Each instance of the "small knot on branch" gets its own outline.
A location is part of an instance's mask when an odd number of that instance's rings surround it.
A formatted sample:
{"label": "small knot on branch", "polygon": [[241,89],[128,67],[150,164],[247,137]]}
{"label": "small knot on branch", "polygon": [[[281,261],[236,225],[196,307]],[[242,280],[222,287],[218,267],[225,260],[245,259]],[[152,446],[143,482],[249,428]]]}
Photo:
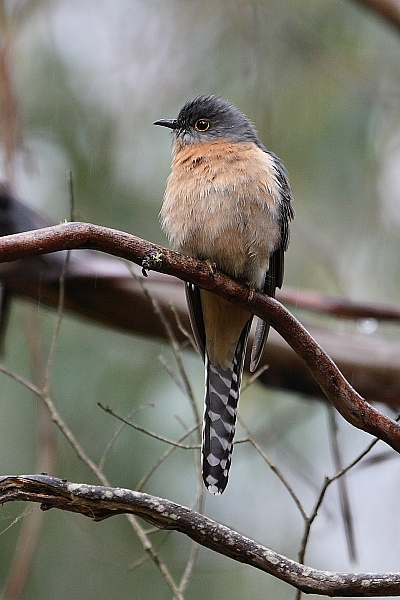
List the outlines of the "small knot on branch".
{"label": "small knot on branch", "polygon": [[163,259],[162,261],[163,256],[161,252],[157,250],[150,250],[144,257],[142,261],[142,272],[143,276],[147,277],[147,271],[150,270],[159,271],[162,267]]}

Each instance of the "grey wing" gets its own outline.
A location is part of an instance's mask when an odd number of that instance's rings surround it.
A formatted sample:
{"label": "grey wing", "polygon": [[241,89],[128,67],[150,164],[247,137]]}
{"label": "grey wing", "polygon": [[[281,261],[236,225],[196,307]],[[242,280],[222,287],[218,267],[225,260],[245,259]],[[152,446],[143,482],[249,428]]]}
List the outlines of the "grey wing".
{"label": "grey wing", "polygon": [[[253,343],[252,347],[250,363],[250,371],[254,372],[257,368],[263,352],[270,328],[269,323],[257,317]],[[269,269],[266,278],[263,290],[268,296],[273,297],[275,296],[275,290],[277,286],[277,280],[279,277],[281,282],[283,271],[283,262],[284,258],[283,254],[283,250],[280,246],[270,258],[269,265]]]}
{"label": "grey wing", "polygon": [[[269,265],[269,270],[267,271],[263,292],[274,298],[276,287],[281,288],[283,282],[284,268],[284,253],[288,247],[290,236],[290,229],[289,224],[295,215],[292,205],[292,193],[288,178],[287,172],[281,160],[271,152],[267,152],[273,160],[275,172],[275,177],[279,185],[280,191],[280,213],[279,217],[280,227],[280,241],[278,246],[270,258]],[[253,372],[257,369],[269,332],[269,323],[257,318],[253,345],[251,354],[250,371]]]}
{"label": "grey wing", "polygon": [[190,322],[194,337],[199,351],[204,361],[205,353],[205,332],[200,295],[200,291],[198,287],[189,283],[185,283],[185,290]]}

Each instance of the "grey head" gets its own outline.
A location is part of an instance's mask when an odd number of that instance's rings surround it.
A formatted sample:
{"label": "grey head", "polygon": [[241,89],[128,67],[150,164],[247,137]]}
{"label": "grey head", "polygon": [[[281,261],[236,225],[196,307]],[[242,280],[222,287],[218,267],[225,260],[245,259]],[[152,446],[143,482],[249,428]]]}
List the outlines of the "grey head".
{"label": "grey head", "polygon": [[186,103],[180,111],[177,118],[169,120],[164,119],[158,120],[153,124],[164,126],[174,130],[174,141],[184,145],[223,139],[233,142],[254,143],[265,152],[265,148],[259,139],[257,132],[252,122],[231,103],[215,95],[200,96]]}

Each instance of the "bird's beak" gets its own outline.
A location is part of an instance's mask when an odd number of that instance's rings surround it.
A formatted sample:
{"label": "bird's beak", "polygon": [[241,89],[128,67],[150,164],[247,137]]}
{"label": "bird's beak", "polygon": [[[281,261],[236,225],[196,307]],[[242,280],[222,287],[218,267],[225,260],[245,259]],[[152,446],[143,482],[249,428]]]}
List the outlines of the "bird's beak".
{"label": "bird's beak", "polygon": [[172,129],[177,129],[177,120],[175,119],[168,120],[164,119],[161,119],[154,122],[154,125],[158,125],[166,127]]}

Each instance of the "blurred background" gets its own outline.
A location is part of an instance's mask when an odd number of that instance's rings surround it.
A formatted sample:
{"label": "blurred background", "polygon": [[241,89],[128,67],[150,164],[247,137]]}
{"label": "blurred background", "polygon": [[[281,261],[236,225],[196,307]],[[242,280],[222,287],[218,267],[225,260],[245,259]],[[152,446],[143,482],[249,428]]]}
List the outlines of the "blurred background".
{"label": "blurred background", "polygon": [[[285,284],[363,301],[400,303],[400,32],[351,0],[221,0],[0,0],[2,136],[0,151],[0,176],[10,182],[18,195],[56,223],[70,218],[68,172],[72,172],[77,219],[123,230],[166,246],[158,217],[170,164],[170,135],[151,124],[158,118],[173,118],[187,99],[213,92],[228,99],[253,120],[265,145],[284,160],[293,189],[296,213],[286,264]],[[168,344],[116,332],[67,315],[63,318],[49,388],[60,413],[93,461],[98,462],[119,423],[97,406],[98,401],[124,415],[144,404],[134,418],[143,426],[175,440],[194,422],[190,405],[159,360],[159,355],[176,370]],[[45,514],[37,534],[26,537],[33,550],[23,591],[14,597],[7,586],[14,569],[14,552],[25,521],[40,509],[35,505],[8,504],[0,511],[0,583],[7,600],[18,596],[27,600],[61,598],[171,598],[171,593],[156,567],[146,556],[131,527],[122,515],[97,524],[83,517],[53,510]],[[377,460],[351,471],[348,481],[357,547],[356,563],[349,561],[336,486],[330,488],[312,530],[305,563],[316,568],[334,571],[399,571],[400,546],[400,462],[380,443],[374,451]],[[257,440],[289,480],[307,511],[311,511],[325,475],[334,473],[330,443],[328,410],[324,402],[256,385],[244,391],[239,412]],[[296,560],[303,529],[302,517],[286,490],[249,444],[236,445],[229,486],[221,498],[206,497],[205,514]],[[0,374],[0,474],[35,473],[40,443],[40,402],[32,393],[7,375]],[[295,597],[294,589],[262,573],[203,549],[184,597],[190,600],[219,597],[234,600],[265,598],[284,600]],[[56,312],[18,300],[13,303],[2,361],[7,367],[27,379],[33,379],[29,335],[40,341],[42,358],[45,363],[57,321]],[[113,486],[134,488],[167,446],[141,433],[125,427],[106,457],[104,470]],[[190,506],[196,494],[196,451],[176,450],[148,481],[144,491]],[[51,474],[74,481],[100,483],[76,455],[59,432],[49,433],[56,457]],[[151,538],[179,582],[191,543],[180,535],[160,533]],[[365,448],[372,438],[339,421],[339,437],[345,464]],[[203,366],[199,357],[188,351],[183,358],[201,411],[203,392]],[[399,328],[379,325],[379,334],[399,341]],[[338,330],[351,326],[335,321]]]}

